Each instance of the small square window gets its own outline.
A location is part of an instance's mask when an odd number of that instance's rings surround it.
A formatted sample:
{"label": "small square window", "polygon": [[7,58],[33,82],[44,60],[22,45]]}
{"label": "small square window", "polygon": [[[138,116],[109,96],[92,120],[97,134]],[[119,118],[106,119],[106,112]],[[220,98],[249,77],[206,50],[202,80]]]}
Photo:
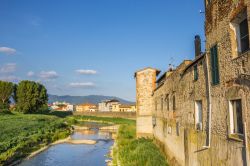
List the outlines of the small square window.
{"label": "small square window", "polygon": [[243,134],[243,128],[242,111],[242,105],[241,100],[231,100],[229,103],[230,122],[230,134]]}

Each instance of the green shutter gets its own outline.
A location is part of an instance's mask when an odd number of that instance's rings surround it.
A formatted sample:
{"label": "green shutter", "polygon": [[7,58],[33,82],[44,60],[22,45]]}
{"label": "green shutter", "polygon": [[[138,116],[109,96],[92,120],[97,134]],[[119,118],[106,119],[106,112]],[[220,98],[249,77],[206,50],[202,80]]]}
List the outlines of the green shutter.
{"label": "green shutter", "polygon": [[197,64],[195,65],[194,66],[194,80],[197,81],[198,79],[198,68]]}
{"label": "green shutter", "polygon": [[218,54],[217,45],[213,46],[210,50],[211,58],[211,69],[212,79],[212,83],[215,85],[219,83],[219,74],[218,59]]}

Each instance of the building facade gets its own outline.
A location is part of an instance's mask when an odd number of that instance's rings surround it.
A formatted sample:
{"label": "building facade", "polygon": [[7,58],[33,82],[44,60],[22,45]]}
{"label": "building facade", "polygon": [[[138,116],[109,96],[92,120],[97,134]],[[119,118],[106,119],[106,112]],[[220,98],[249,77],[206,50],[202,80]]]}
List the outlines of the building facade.
{"label": "building facade", "polygon": [[97,110],[97,106],[95,104],[89,103],[85,103],[77,105],[76,106],[76,112],[96,112]]}
{"label": "building facade", "polygon": [[120,104],[119,107],[119,112],[136,112],[136,106],[134,105],[130,105]]}
{"label": "building facade", "polygon": [[[149,128],[152,126],[152,135],[165,151],[171,165],[223,165],[227,166],[242,165],[250,165],[250,160],[250,69],[249,33],[250,21],[250,0],[239,0],[235,1],[227,0],[205,0],[206,15],[205,29],[206,37],[206,49],[205,53],[201,53],[199,36],[195,36],[195,57],[193,61],[187,60],[183,61],[176,69],[170,69],[155,81],[157,74],[148,73],[148,69],[142,70],[136,73],[137,107],[137,121],[141,122],[141,116],[140,112],[145,111],[152,121],[137,127],[137,135],[141,136],[142,127]],[[158,70],[155,70],[151,73],[154,73]]]}
{"label": "building facade", "polygon": [[74,105],[66,102],[55,102],[49,105],[49,106],[52,110],[61,111],[74,111]]}

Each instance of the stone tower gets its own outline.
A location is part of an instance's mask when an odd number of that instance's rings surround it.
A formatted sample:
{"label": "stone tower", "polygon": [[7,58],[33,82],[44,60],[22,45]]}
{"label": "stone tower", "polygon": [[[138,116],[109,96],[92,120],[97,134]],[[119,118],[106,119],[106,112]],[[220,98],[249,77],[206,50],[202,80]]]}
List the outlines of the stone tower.
{"label": "stone tower", "polygon": [[160,71],[156,69],[150,68],[145,68],[141,70],[140,70],[135,73],[136,85],[136,94],[137,114],[136,129],[137,137],[152,137],[153,131],[152,116],[152,112],[153,100],[152,95],[156,87],[156,78]]}

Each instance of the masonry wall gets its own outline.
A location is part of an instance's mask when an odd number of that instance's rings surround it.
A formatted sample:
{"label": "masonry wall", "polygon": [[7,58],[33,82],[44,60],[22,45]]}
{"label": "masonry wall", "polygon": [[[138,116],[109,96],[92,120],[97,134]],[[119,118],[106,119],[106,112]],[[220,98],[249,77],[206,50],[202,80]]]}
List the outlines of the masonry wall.
{"label": "masonry wall", "polygon": [[134,119],[136,119],[136,113],[134,112],[73,112],[73,115],[77,115],[90,116],[107,117],[123,118]]}
{"label": "masonry wall", "polygon": [[136,110],[137,115],[136,128],[137,136],[139,137],[143,136],[148,137],[152,137],[153,132],[152,121],[152,107],[153,105],[152,94],[156,86],[156,79],[157,71],[151,68],[147,68],[140,71],[136,72],[136,98],[137,112]]}
{"label": "masonry wall", "polygon": [[[206,7],[206,55],[198,61],[184,61],[171,75],[167,77],[163,85],[157,88],[153,95],[153,116],[156,120],[156,124],[153,130],[156,139],[165,151],[171,165],[225,165],[229,166],[240,165],[246,165],[250,158],[249,153],[247,158],[247,149],[250,150],[250,62],[250,52],[248,51],[243,54],[235,56],[233,52],[235,38],[231,35],[230,20],[247,7],[248,17],[248,22],[250,19],[250,1],[245,1],[214,0],[210,5]],[[242,103],[242,107],[243,123],[246,124],[246,133],[248,140],[246,148],[244,141],[244,135],[240,137],[234,137],[234,135],[230,135],[229,112],[229,100],[241,99]],[[212,85],[211,80],[211,73],[210,48],[216,44],[218,45],[218,52],[220,83],[217,85]],[[208,141],[208,85],[211,86],[211,102],[212,106],[211,133],[211,148],[206,148]],[[202,130],[196,130],[195,123],[195,101],[202,100]],[[198,64],[199,79],[194,82],[194,70],[193,65]],[[173,99],[175,96],[176,109],[173,111]],[[167,108],[167,103],[166,96],[169,96],[169,111]],[[208,62],[208,67],[206,64],[206,57]],[[193,63],[191,67],[189,65]]]}

